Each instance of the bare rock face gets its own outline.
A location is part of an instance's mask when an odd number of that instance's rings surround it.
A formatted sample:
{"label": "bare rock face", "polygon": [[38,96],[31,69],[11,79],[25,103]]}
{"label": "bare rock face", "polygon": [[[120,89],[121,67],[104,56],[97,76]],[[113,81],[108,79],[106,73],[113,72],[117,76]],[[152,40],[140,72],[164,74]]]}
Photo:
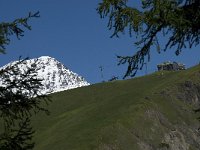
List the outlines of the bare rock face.
{"label": "bare rock face", "polygon": [[[90,85],[84,78],[66,68],[62,63],[58,61],[54,58],[47,56],[43,56],[38,58],[26,60],[23,63],[19,64],[18,64],[21,72],[23,73],[28,67],[30,67],[28,68],[34,67],[36,71],[38,79],[41,79],[42,81],[42,87],[40,90],[42,94],[48,94],[56,92],[62,91],[79,87],[86,86]],[[5,68],[7,66],[16,64],[19,61],[14,61],[2,67],[3,68]],[[6,84],[7,83],[3,81],[3,79],[2,78],[0,84],[5,86]]]}

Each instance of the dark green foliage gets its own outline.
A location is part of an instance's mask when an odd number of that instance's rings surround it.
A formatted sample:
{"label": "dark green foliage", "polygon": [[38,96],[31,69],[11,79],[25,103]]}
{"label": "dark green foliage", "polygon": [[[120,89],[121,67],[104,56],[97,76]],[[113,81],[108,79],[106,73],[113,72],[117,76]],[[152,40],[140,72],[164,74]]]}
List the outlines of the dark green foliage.
{"label": "dark green foliage", "polygon": [[0,143],[0,149],[3,150],[28,150],[33,149],[34,145],[31,140],[32,140],[32,136],[34,132],[30,126],[30,119],[28,118],[24,118],[26,119],[21,120],[18,125],[15,126],[18,126],[13,128],[15,129],[10,128],[10,127],[5,129],[7,130],[3,133],[5,134],[0,135],[1,138]]}
{"label": "dark green foliage", "polygon": [[[33,149],[34,145],[32,139],[34,131],[32,130],[30,119],[32,115],[37,113],[40,111],[44,111],[48,114],[48,110],[39,105],[43,102],[43,101],[47,103],[49,99],[46,95],[42,95],[39,90],[42,86],[41,82],[42,80],[37,78],[37,73],[35,68],[36,64],[29,67],[27,65],[26,69],[22,69],[20,65],[24,64],[26,59],[19,59],[19,61],[15,62],[10,66],[7,66],[0,70],[0,79],[1,83],[0,88],[0,115],[3,126],[0,126],[4,129],[0,133],[0,150],[28,150]],[[13,22],[9,23],[0,23],[0,53],[5,53],[5,46],[9,44],[10,40],[10,36],[15,35],[19,40],[23,35],[24,31],[23,28],[31,30],[31,26],[28,23],[29,20],[34,17],[39,17],[39,12],[35,13],[36,14],[29,13],[28,17],[14,20]]]}
{"label": "dark green foliage", "polygon": [[4,127],[4,132],[0,134],[0,149],[11,150],[15,149],[20,150],[33,149],[34,144],[31,140],[34,133],[30,125],[30,118],[34,112],[34,114],[40,111],[44,111],[48,113],[48,111],[39,105],[43,101],[48,102],[49,100],[46,96],[41,94],[39,90],[42,85],[40,79],[37,79],[37,76],[35,68],[28,68],[22,72],[19,65],[25,62],[24,60],[20,60],[11,66],[8,66],[0,71],[1,78],[0,80],[6,85],[1,85],[0,90],[0,116],[3,121]]}
{"label": "dark green foliage", "polygon": [[[138,40],[135,43],[137,51],[133,56],[118,56],[119,61],[119,65],[124,64],[128,64],[127,72],[126,72],[124,77],[130,76],[134,76],[138,69],[142,69],[145,62],[150,60],[150,51],[153,46],[155,46],[158,52],[165,51],[169,48],[175,49],[175,54],[177,55],[181,54],[181,49],[198,45],[200,40],[200,4],[199,0],[142,0],[142,8],[138,9],[131,7],[127,5],[128,0],[103,0],[99,5],[97,9],[98,13],[100,14],[101,18],[108,17],[109,19],[108,24],[108,28],[113,31],[112,37],[118,37],[120,33],[124,33],[128,28],[130,36],[135,33]],[[164,47],[160,47],[159,41],[157,37],[160,33],[164,36],[167,36],[166,42]]]}
{"label": "dark green foliage", "polygon": [[30,110],[37,110],[35,111],[42,110],[46,110],[39,106],[41,99],[43,99],[47,97],[43,95],[42,95],[38,89],[42,86],[41,82],[42,80],[37,78],[37,76],[35,68],[27,67],[27,69],[22,72],[20,66],[17,65],[24,63],[24,60],[20,60],[15,64],[11,66],[7,66],[7,67],[1,70],[1,80],[7,86],[1,86],[0,89],[0,115],[6,122],[7,120],[8,115],[9,117],[8,124],[13,121],[13,119],[21,118],[30,114]]}
{"label": "dark green foliage", "polygon": [[20,39],[20,37],[24,36],[24,32],[23,28],[25,28],[29,30],[31,30],[31,26],[28,23],[28,21],[32,18],[39,17],[39,12],[38,12],[34,14],[30,13],[29,14],[26,18],[23,18],[17,19],[12,22],[4,22],[0,23],[0,53],[5,53],[5,46],[9,44],[10,42],[10,36],[12,35],[16,35],[17,38]]}

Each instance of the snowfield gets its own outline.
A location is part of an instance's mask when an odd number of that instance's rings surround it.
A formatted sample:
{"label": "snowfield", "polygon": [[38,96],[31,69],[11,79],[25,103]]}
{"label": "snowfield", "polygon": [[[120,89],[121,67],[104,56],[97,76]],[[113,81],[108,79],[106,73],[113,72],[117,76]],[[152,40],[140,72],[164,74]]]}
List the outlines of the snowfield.
{"label": "snowfield", "polygon": [[[21,64],[18,64],[18,66],[20,70],[22,73],[26,71],[28,67],[31,68],[31,67],[35,67],[36,69],[37,78],[40,79],[42,79],[42,89],[40,89],[40,92],[43,94],[48,94],[56,92],[62,91],[79,87],[86,86],[90,85],[84,78],[66,68],[62,63],[58,61],[54,58],[47,56],[42,56],[42,57],[26,60]],[[11,66],[17,63],[19,61],[14,61],[0,68],[1,69],[8,67],[6,66]],[[6,81],[3,81],[5,80],[1,78],[0,81],[0,86],[6,86]],[[10,80],[11,79],[16,77],[10,76]]]}

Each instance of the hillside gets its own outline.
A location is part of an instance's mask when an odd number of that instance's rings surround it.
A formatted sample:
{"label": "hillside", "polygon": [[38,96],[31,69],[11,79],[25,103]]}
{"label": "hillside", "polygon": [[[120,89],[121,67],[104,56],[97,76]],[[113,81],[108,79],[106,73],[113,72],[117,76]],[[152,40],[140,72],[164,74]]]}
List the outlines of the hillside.
{"label": "hillside", "polygon": [[36,130],[35,136],[36,144],[35,150],[91,150],[95,149],[102,150],[185,150],[197,150],[200,146],[200,139],[198,129],[199,122],[197,120],[198,115],[194,113],[193,109],[199,105],[200,95],[200,65],[184,71],[170,72],[157,72],[147,76],[121,81],[102,83],[57,93],[51,94],[52,102],[48,107],[51,113],[48,117],[42,113],[33,118],[33,123]]}

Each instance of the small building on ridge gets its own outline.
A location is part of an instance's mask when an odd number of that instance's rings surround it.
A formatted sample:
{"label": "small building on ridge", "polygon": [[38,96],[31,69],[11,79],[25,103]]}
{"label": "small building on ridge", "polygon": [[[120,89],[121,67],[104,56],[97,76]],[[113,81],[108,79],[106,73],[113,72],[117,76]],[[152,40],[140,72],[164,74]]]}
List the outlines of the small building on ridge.
{"label": "small building on ridge", "polygon": [[166,70],[167,71],[172,71],[185,70],[185,65],[181,63],[173,62],[167,61],[169,62],[163,62],[165,63],[159,64],[157,65],[158,71]]}

